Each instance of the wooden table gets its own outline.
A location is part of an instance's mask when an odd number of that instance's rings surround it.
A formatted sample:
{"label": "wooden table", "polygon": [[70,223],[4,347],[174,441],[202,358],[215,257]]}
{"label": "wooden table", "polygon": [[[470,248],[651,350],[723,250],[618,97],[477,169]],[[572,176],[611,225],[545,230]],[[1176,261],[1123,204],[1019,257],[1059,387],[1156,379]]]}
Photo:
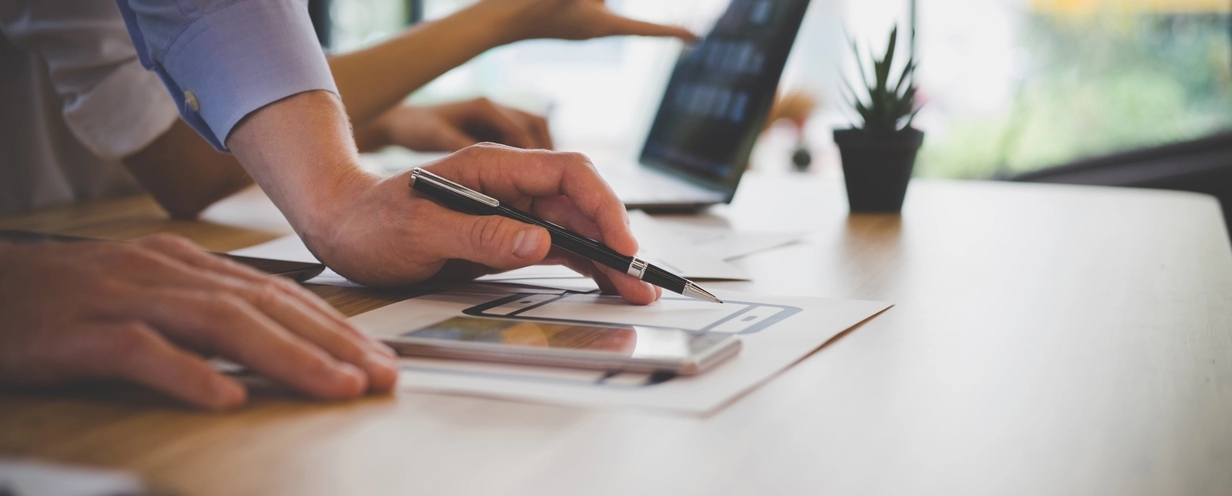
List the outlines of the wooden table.
{"label": "wooden table", "polygon": [[[258,394],[249,408],[230,414],[197,413],[133,390],[8,393],[0,397],[0,453],[128,469],[189,495],[499,494],[1232,494],[1232,254],[1218,205],[1209,197],[1173,192],[1019,184],[916,181],[901,216],[848,216],[840,184],[803,176],[765,174],[749,177],[733,206],[715,211],[741,229],[808,229],[808,241],[741,259],[757,281],[731,286],[767,292],[893,301],[896,307],[844,336],[710,418],[695,418],[644,412],[581,409],[411,392],[341,404],[318,404],[278,395]],[[220,251],[271,239],[286,228],[258,194],[210,213],[211,222],[166,222],[143,196],[0,219],[0,226],[48,229],[73,234],[127,238],[157,231],[176,231]],[[362,294],[333,289],[323,295],[349,313],[382,304]]]}

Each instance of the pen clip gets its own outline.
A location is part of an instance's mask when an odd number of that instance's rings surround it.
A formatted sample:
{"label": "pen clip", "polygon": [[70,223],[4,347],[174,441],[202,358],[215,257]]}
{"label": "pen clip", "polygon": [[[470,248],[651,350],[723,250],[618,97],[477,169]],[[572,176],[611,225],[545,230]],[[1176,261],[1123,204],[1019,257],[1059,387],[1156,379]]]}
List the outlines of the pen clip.
{"label": "pen clip", "polygon": [[500,202],[496,199],[473,190],[428,171],[421,168],[413,168],[411,175],[412,181],[424,181],[437,187],[453,193],[485,204],[492,207],[500,207]]}

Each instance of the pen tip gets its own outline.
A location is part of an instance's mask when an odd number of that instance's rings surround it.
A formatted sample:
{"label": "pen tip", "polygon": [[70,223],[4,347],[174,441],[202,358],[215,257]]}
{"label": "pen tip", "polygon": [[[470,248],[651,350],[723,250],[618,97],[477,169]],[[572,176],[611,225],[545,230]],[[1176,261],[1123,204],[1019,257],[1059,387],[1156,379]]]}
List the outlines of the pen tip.
{"label": "pen tip", "polygon": [[724,302],[711,293],[691,282],[686,284],[686,285],[682,294],[690,297],[721,304]]}

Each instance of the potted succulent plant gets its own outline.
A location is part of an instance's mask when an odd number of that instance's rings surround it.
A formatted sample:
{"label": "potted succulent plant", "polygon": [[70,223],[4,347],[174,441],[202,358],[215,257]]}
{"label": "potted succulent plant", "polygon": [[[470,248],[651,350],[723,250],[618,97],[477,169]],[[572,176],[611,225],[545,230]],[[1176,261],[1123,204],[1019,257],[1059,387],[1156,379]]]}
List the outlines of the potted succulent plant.
{"label": "potted succulent plant", "polygon": [[923,141],[924,133],[910,126],[918,110],[915,103],[916,90],[913,74],[917,64],[913,55],[909,58],[900,72],[892,77],[891,73],[897,39],[897,27],[891,31],[885,54],[880,60],[873,57],[872,81],[867,77],[857,44],[851,42],[859,68],[862,91],[857,92],[849,81],[845,81],[850,103],[863,120],[863,124],[853,124],[853,128],[834,130],[834,140],[840,151],[850,209],[854,212],[900,212],[917,153]]}

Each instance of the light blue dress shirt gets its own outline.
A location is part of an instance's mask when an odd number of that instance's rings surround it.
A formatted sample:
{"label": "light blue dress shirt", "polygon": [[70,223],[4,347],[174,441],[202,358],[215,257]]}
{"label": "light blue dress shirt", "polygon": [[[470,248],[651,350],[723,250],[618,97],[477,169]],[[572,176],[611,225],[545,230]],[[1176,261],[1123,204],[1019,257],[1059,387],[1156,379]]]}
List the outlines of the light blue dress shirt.
{"label": "light blue dress shirt", "polygon": [[219,150],[226,151],[226,139],[236,124],[250,113],[266,105],[295,94],[313,90],[338,91],[314,32],[307,10],[307,0],[116,0],[143,65],[157,73],[175,100],[181,117]]}

